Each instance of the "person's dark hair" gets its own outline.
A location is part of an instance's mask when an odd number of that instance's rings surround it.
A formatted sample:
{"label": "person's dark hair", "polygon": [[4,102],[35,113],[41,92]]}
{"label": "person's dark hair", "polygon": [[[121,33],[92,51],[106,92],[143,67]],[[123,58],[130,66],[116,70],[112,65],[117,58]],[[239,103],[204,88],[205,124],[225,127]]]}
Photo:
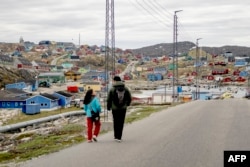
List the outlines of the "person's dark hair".
{"label": "person's dark hair", "polygon": [[121,81],[121,80],[120,76],[114,76],[113,80],[116,81]]}
{"label": "person's dark hair", "polygon": [[91,101],[93,97],[92,95],[93,93],[93,89],[90,89],[86,92],[83,103],[85,104],[89,104]]}

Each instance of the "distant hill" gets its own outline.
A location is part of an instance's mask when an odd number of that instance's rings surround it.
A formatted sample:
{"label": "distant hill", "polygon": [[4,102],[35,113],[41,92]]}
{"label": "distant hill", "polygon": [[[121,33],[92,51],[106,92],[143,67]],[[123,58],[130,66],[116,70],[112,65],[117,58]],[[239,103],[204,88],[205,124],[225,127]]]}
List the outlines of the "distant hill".
{"label": "distant hill", "polygon": [[[173,43],[162,43],[154,45],[136,49],[132,49],[132,52],[135,54],[142,54],[146,56],[156,57],[157,56],[168,55],[172,55],[173,53]],[[206,51],[208,53],[217,55],[222,54],[226,52],[232,52],[234,56],[250,56],[250,47],[238,46],[228,46],[214,47],[210,47],[202,46],[202,50]],[[191,42],[178,42],[177,45],[177,51],[182,54],[184,53],[188,53],[191,48],[196,47],[196,44]]]}

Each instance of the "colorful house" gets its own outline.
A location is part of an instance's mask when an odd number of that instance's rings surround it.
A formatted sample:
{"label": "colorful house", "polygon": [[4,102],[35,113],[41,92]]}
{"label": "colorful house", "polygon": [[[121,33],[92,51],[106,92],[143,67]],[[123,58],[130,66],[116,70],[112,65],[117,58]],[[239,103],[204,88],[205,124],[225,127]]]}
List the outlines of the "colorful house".
{"label": "colorful house", "polygon": [[153,69],[155,74],[160,74],[164,75],[168,72],[167,71],[166,67],[156,67]]}
{"label": "colorful house", "polygon": [[65,77],[63,72],[43,72],[45,73],[40,73],[38,77],[38,80],[41,81],[46,81],[50,83],[54,83],[58,82],[61,83],[65,83]]}
{"label": "colorful house", "polygon": [[234,64],[236,67],[245,66],[249,63],[247,62],[245,57],[235,57],[235,61]]}
{"label": "colorful house", "polygon": [[106,78],[106,73],[101,71],[102,72],[98,71],[90,71],[86,73],[82,76],[82,78],[83,82],[88,81],[86,82],[90,81],[94,81],[92,80],[98,81],[102,81],[106,80],[107,76]]}
{"label": "colorful house", "polygon": [[14,89],[4,90],[0,91],[0,108],[9,109],[17,109],[19,108],[24,110],[22,110],[25,114],[27,110],[28,111],[30,112],[30,110],[34,109],[38,110],[35,112],[40,112],[40,110],[48,110],[48,111],[57,109],[61,107],[65,107],[69,106],[72,96],[70,94],[62,92],[56,92],[53,94],[44,93],[39,95],[31,96],[26,92],[16,89],[12,88]]}
{"label": "colorful house", "polygon": [[0,64],[4,65],[13,66],[14,62],[14,59],[13,58],[6,55],[0,55]]}
{"label": "colorful house", "polygon": [[25,100],[27,102],[24,104],[38,104],[40,105],[40,109],[43,110],[52,110],[60,108],[59,103],[59,99],[58,97],[53,95],[53,94],[44,93],[42,94],[33,96]]}
{"label": "colorful house", "polygon": [[25,58],[21,57],[14,59],[14,67],[17,67],[19,69],[33,69],[32,63],[30,61]]}
{"label": "colorful house", "polygon": [[102,88],[102,86],[100,82],[96,81],[88,81],[90,82],[84,81],[86,82],[81,83],[84,91],[89,90],[87,89],[92,89],[97,92],[100,92]]}
{"label": "colorful house", "polygon": [[156,81],[163,80],[163,75],[159,73],[155,74],[153,73],[151,73],[147,75],[147,80],[150,81]]}
{"label": "colorful house", "polygon": [[50,71],[50,66],[46,63],[42,61],[35,60],[31,62],[33,66],[36,70],[46,72],[46,71]]}
{"label": "colorful house", "polygon": [[54,92],[53,95],[59,98],[58,104],[60,105],[58,106],[66,107],[70,107],[70,103],[72,100],[73,95],[62,91],[56,91],[58,92]]}
{"label": "colorful house", "polygon": [[5,89],[10,89],[14,88],[19,90],[30,91],[36,91],[38,88],[38,81],[35,79],[31,80],[28,80],[14,83],[10,84],[6,84],[5,87]]}
{"label": "colorful house", "polygon": [[77,81],[81,79],[81,73],[71,70],[68,71],[64,73],[66,81],[67,80]]}

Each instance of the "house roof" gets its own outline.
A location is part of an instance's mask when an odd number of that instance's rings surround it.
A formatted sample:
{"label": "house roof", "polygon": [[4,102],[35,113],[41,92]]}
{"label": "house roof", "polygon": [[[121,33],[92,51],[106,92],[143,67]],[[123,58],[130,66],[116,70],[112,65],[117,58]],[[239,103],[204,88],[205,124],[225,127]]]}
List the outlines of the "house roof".
{"label": "house roof", "polygon": [[10,89],[6,89],[5,92],[8,94],[28,94],[28,93],[22,90],[15,88],[8,88]]}
{"label": "house roof", "polygon": [[51,94],[45,93],[43,93],[41,94],[40,95],[48,98],[52,100],[57,100],[59,98]]}
{"label": "house roof", "polygon": [[42,67],[49,67],[49,65],[42,61],[36,60],[33,61],[39,66]]}
{"label": "house roof", "polygon": [[1,97],[0,95],[0,101],[24,101],[30,97],[16,97],[6,96],[2,96],[0,92]]}
{"label": "house roof", "polygon": [[62,72],[48,72],[44,73],[40,73],[39,76],[39,77],[50,76],[64,76],[64,73]]}
{"label": "house roof", "polygon": [[6,62],[14,62],[14,59],[13,58],[6,55],[0,55],[0,60]]}
{"label": "house roof", "polygon": [[24,65],[28,65],[32,66],[32,63],[28,60],[24,58],[18,58],[19,62]]}
{"label": "house roof", "polygon": [[100,85],[100,82],[98,81],[83,81],[81,84],[95,85]]}
{"label": "house roof", "polygon": [[55,93],[57,93],[66,97],[72,97],[73,95],[65,92],[63,91],[58,91]]}
{"label": "house roof", "polygon": [[0,101],[24,101],[30,97],[26,96],[28,97],[21,96],[19,96],[23,94],[27,94],[27,93],[21,90],[14,88],[10,88],[12,89],[5,90],[1,90],[0,93]]}

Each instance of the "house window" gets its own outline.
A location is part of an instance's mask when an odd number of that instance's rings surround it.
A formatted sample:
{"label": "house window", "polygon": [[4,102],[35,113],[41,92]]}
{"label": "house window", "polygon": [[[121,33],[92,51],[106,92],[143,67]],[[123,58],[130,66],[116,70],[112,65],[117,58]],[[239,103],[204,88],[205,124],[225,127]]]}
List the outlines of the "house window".
{"label": "house window", "polygon": [[20,106],[24,105],[23,104],[23,102],[20,102]]}
{"label": "house window", "polygon": [[5,106],[5,102],[2,102],[2,106]]}
{"label": "house window", "polygon": [[43,106],[43,103],[41,103],[41,106]]}
{"label": "house window", "polygon": [[45,106],[47,106],[47,103],[45,103]]}
{"label": "house window", "polygon": [[7,106],[10,106],[10,102],[7,102]]}
{"label": "house window", "polygon": [[17,107],[18,106],[18,102],[15,102],[15,106]]}

